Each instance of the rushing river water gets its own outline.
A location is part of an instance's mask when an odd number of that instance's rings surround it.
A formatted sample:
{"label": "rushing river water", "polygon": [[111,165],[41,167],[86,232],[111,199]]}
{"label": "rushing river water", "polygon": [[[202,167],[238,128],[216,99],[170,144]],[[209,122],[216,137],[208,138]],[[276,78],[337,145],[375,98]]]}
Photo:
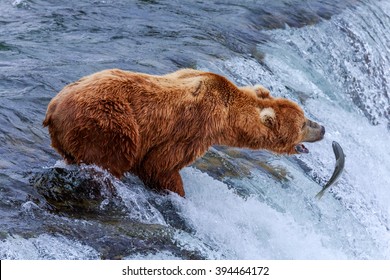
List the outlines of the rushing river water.
{"label": "rushing river water", "polygon": [[[341,1],[327,0],[300,1],[296,0],[262,1],[162,1],[158,0],[118,1],[0,0],[0,259],[7,259],[263,259],[390,259],[390,1],[358,0]],[[41,125],[49,100],[65,85],[85,75],[107,68],[119,68],[156,74],[161,74],[187,67],[221,73],[239,85],[262,84],[271,89],[273,95],[294,100],[302,106],[309,117],[325,125],[327,133],[323,141],[308,145],[310,154],[294,156],[279,156],[263,151],[244,150],[225,147],[214,147],[202,158],[181,172],[187,195],[185,199],[173,194],[161,195],[148,190],[137,178],[129,174],[121,182],[95,166],[66,166],[51,147],[48,132]],[[319,201],[313,198],[333,172],[334,160],[331,144],[334,140],[341,144],[347,157],[345,171],[337,184]]]}

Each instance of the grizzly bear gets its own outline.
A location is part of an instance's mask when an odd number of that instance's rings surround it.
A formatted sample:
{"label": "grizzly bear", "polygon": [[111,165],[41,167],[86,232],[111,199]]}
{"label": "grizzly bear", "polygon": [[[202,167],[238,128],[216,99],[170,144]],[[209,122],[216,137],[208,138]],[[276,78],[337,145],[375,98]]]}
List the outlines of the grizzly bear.
{"label": "grizzly bear", "polygon": [[272,97],[267,89],[261,86],[238,87],[224,77],[213,73],[189,69],[185,69],[161,76],[111,69],[87,76],[66,86],[50,102],[43,125],[48,127],[51,138],[51,144],[65,160],[69,164],[95,164],[107,170],[120,179],[126,171],[136,175],[150,188],[158,190],[168,190],[184,196],[183,184],[179,171],[205,153],[211,145],[223,145],[253,149],[265,149],[278,153],[292,154],[309,152],[301,142],[314,142],[322,139],[325,132],[324,127],[306,118],[302,109],[295,103],[286,99]]}

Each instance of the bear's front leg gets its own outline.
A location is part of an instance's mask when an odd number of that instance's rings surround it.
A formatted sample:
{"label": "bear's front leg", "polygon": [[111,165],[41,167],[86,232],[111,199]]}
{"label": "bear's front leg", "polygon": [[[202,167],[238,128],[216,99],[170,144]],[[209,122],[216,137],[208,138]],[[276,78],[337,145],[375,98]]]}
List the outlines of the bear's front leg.
{"label": "bear's front leg", "polygon": [[158,191],[162,191],[166,190],[174,192],[183,197],[185,196],[185,194],[182,179],[178,171],[168,172],[162,172],[148,171],[141,167],[137,174],[144,183],[150,188]]}
{"label": "bear's front leg", "polygon": [[162,185],[164,190],[165,189],[174,192],[183,197],[185,196],[185,192],[184,190],[183,183],[180,173],[179,175],[179,171],[175,171],[177,172],[173,172],[170,176],[165,177],[159,180],[159,185]]}

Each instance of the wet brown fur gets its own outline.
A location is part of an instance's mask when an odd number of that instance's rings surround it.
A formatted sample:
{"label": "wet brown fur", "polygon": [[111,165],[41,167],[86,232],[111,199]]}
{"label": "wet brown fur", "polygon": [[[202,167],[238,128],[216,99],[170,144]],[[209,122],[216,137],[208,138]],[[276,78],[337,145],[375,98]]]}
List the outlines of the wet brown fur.
{"label": "wet brown fur", "polygon": [[[110,69],[87,76],[65,87],[48,105],[44,126],[48,126],[53,146],[65,159],[67,163],[78,163],[95,164],[109,171],[119,179],[126,172],[132,172],[141,178],[146,185],[157,190],[169,190],[184,196],[183,182],[178,171],[205,153],[210,146],[215,144],[256,149],[266,149],[279,153],[295,153],[294,146],[303,141],[316,141],[320,139],[319,132],[304,128],[304,124],[308,121],[300,107],[289,100],[272,98],[267,90],[261,86],[251,87],[238,87],[222,76],[212,73],[189,69],[185,69],[161,76]],[[264,108],[271,108],[275,114],[261,113]]]}

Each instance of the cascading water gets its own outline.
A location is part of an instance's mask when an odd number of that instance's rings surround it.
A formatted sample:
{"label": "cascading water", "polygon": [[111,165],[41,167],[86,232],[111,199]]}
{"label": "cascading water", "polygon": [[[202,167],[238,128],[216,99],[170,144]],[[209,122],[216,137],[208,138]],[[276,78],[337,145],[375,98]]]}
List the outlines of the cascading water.
{"label": "cascading water", "polygon": [[[140,1],[133,5],[125,1],[58,4],[54,1],[9,1],[1,4],[0,36],[0,116],[0,259],[85,259],[106,258],[153,259],[390,259],[390,135],[389,131],[390,113],[389,87],[390,83],[390,1],[346,1],[343,5],[327,1],[308,1],[307,6],[297,1],[276,1],[268,7],[261,1],[243,1],[239,6],[234,1],[223,4],[163,3],[156,1]],[[157,194],[145,188],[139,180],[130,174],[122,182],[94,166],[65,166],[49,145],[48,132],[40,126],[49,99],[66,84],[94,71],[112,67],[155,73],[171,72],[179,67],[192,67],[221,73],[240,85],[262,84],[271,89],[273,95],[294,100],[302,106],[308,116],[327,127],[324,141],[307,145],[311,154],[288,157],[274,155],[267,152],[214,147],[202,158],[182,172],[187,198]],[[345,171],[337,184],[319,201],[313,198],[333,172],[334,160],[331,144],[334,140],[340,143],[346,155]],[[86,194],[82,191],[86,185],[92,190]],[[115,189],[115,195],[108,194],[110,189]],[[151,21],[154,15],[160,22]]]}

